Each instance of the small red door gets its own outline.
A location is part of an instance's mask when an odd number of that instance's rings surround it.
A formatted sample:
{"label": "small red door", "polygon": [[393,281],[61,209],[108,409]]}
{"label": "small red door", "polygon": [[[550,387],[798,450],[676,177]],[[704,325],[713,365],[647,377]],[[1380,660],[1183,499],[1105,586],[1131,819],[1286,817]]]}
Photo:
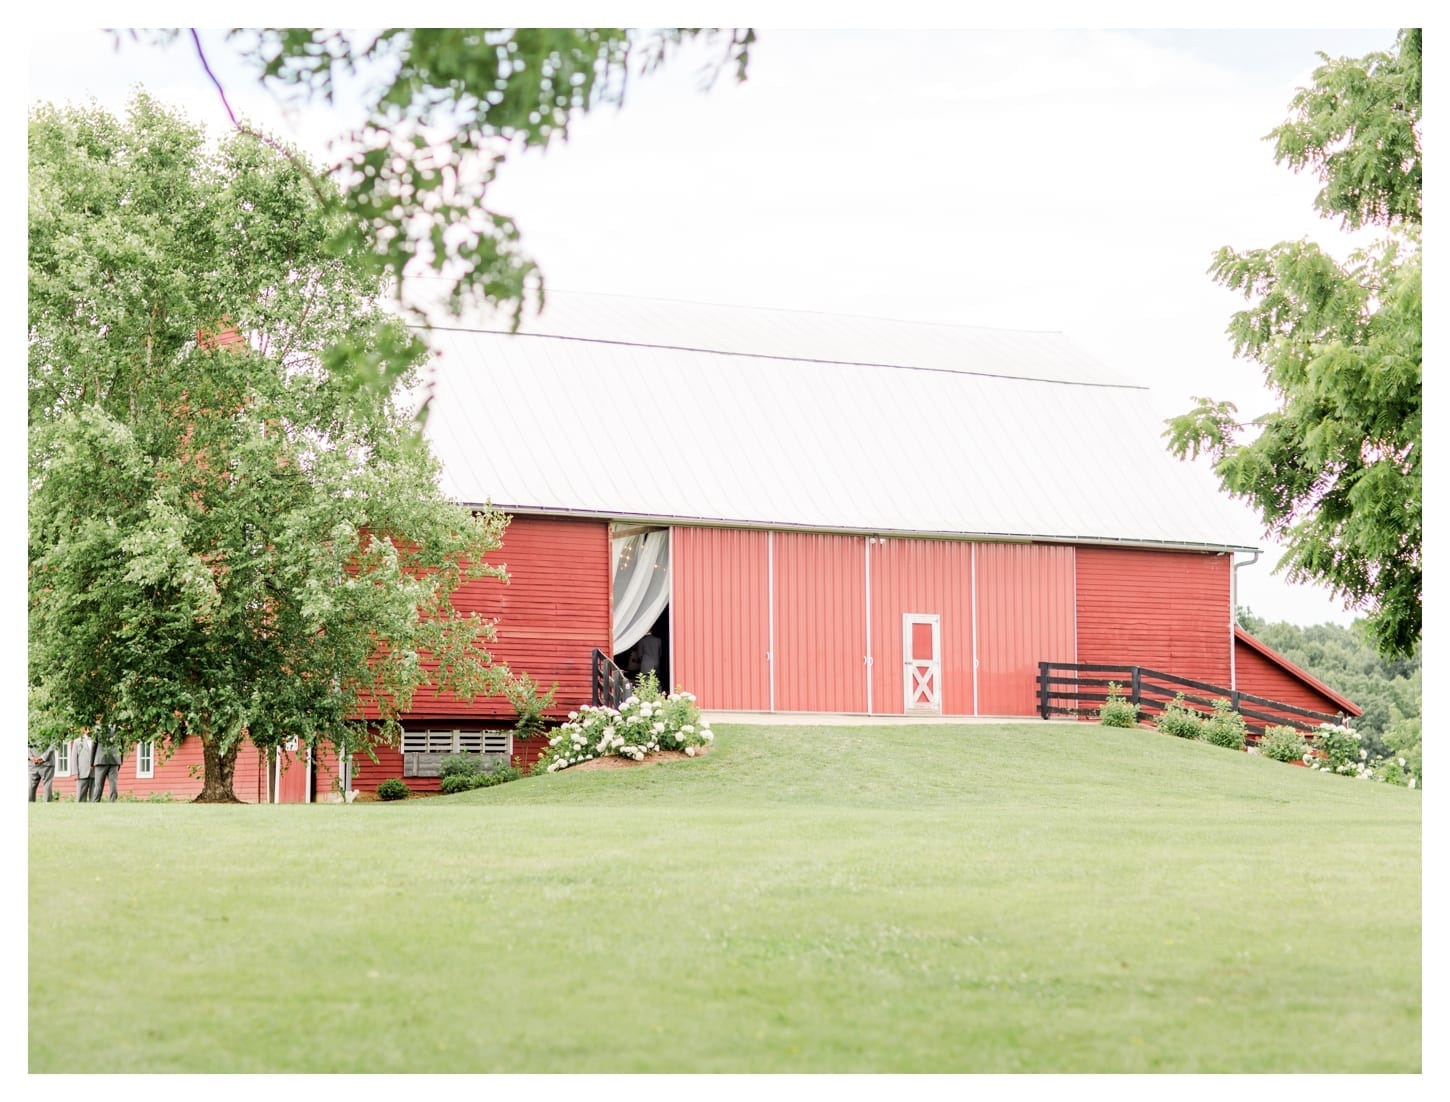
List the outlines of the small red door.
{"label": "small red door", "polygon": [[311,770],[311,747],[299,749],[298,739],[288,739],[278,751],[276,766],[278,770],[275,787],[276,803],[302,803],[309,802],[311,794],[310,776]]}

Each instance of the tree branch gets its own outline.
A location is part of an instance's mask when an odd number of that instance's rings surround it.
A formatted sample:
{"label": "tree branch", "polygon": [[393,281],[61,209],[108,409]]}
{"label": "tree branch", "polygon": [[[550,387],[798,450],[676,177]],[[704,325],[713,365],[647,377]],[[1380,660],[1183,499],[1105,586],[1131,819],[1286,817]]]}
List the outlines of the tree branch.
{"label": "tree branch", "polygon": [[224,88],[211,69],[204,52],[198,33],[194,27],[190,31],[197,55],[206,74],[216,88],[222,103],[234,127],[239,130],[244,129],[238,121],[228,101]]}
{"label": "tree branch", "polygon": [[311,187],[317,199],[324,207],[328,205],[328,200],[307,164],[280,142],[241,123],[237,118],[228,100],[223,86],[210,67],[196,29],[192,28],[190,32],[198,58],[206,74],[216,88],[223,106],[236,130],[268,145],[279,152],[298,168]]}

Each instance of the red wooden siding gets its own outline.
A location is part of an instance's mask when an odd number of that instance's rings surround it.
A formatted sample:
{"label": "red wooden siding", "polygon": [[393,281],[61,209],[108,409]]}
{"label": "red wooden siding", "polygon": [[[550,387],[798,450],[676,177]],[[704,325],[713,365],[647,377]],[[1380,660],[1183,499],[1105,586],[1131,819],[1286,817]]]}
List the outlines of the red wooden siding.
{"label": "red wooden siding", "polygon": [[1318,712],[1333,714],[1359,715],[1362,710],[1350,700],[1316,679],[1243,630],[1235,629],[1236,688],[1243,692]]}
{"label": "red wooden siding", "polygon": [[[148,778],[136,777],[138,752],[134,747],[127,751],[118,773],[118,791],[141,799],[164,793],[176,800],[192,800],[203,788],[202,767],[203,758],[200,740],[194,737],[184,740],[172,755],[162,762],[160,749],[155,752],[153,776]],[[234,793],[242,801],[252,803],[268,802],[265,756],[249,741],[244,741],[237,755],[233,784]],[[67,778],[71,786],[67,791],[74,795],[74,778]]]}
{"label": "red wooden siding", "polygon": [[875,538],[870,545],[872,712],[880,714],[904,714],[903,615],[916,613],[940,615],[941,704],[943,714],[969,715],[974,713],[972,664],[971,543],[949,541]]}
{"label": "red wooden siding", "polygon": [[380,745],[373,749],[378,760],[374,761],[365,753],[359,752],[354,756],[353,788],[359,792],[374,793],[378,785],[386,780],[394,778],[402,779],[413,791],[437,791],[442,778],[405,778],[402,755],[399,749]]}
{"label": "red wooden siding", "polygon": [[[497,640],[489,649],[496,663],[507,665],[514,673],[528,673],[546,690],[557,680],[559,688],[551,715],[559,718],[590,700],[591,652],[596,646],[608,653],[611,644],[610,557],[608,526],[604,521],[515,516],[505,531],[501,548],[488,556],[489,563],[506,565],[511,578],[507,585],[489,577],[465,582],[454,594],[454,607],[497,621]],[[427,688],[416,693],[403,719],[486,718],[508,726],[515,714],[503,697],[480,698],[470,702]],[[362,713],[372,718],[376,710]]]}
{"label": "red wooden siding", "polygon": [[866,712],[865,539],[858,537],[812,533],[774,532],[775,672],[776,710],[851,712]]}
{"label": "red wooden siding", "polygon": [[1230,598],[1231,556],[1227,554],[1079,547],[1076,553],[1078,663],[1112,662],[1139,665],[1228,687],[1230,679],[1231,602]]}
{"label": "red wooden siding", "polygon": [[1068,546],[982,543],[976,546],[976,577],[979,715],[1024,716],[1037,714],[1038,663],[1042,661],[1075,661],[1075,548]]}
{"label": "red wooden siding", "polygon": [[314,802],[338,802],[344,799],[341,789],[340,775],[336,753],[329,745],[314,749],[314,773],[313,796]]}
{"label": "red wooden siding", "polygon": [[672,681],[694,693],[701,708],[764,711],[770,709],[769,538],[765,531],[676,527],[672,532],[671,562],[673,591],[671,605]]}

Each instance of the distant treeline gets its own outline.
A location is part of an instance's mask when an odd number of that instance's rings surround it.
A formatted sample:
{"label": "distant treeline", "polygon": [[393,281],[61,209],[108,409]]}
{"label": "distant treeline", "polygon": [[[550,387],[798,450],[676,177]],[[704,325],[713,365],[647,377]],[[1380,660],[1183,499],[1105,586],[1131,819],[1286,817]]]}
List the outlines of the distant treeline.
{"label": "distant treeline", "polygon": [[1238,609],[1238,622],[1248,632],[1365,710],[1352,724],[1360,732],[1371,755],[1411,757],[1418,774],[1420,762],[1422,701],[1422,669],[1419,649],[1409,658],[1391,661],[1380,658],[1361,633],[1362,621],[1348,627],[1327,623],[1306,627],[1283,622],[1267,623],[1247,608]]}

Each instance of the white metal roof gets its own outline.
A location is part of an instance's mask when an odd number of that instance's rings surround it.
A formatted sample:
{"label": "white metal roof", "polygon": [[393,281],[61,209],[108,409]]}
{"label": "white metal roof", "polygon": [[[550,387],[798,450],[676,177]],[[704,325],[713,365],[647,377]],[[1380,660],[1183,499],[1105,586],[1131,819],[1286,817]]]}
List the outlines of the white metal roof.
{"label": "white metal roof", "polygon": [[504,325],[433,329],[435,394],[426,431],[444,467],[444,491],[466,504],[490,503],[508,511],[827,530],[1243,549],[1241,521],[1202,473],[1168,455],[1146,389],[1124,381],[1055,333],[1010,331],[555,292],[544,313],[511,335]]}

